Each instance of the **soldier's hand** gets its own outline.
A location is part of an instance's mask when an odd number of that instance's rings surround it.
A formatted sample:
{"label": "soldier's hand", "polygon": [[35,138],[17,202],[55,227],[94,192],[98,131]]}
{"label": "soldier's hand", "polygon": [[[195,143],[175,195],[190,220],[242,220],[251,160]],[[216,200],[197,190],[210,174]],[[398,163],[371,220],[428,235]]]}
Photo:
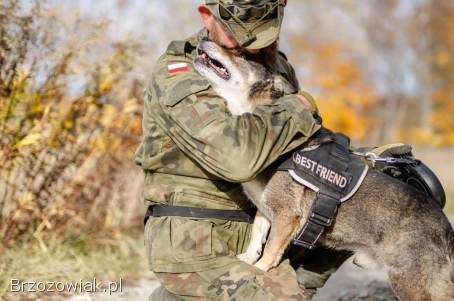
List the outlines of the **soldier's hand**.
{"label": "soldier's hand", "polygon": [[318,114],[319,113],[318,108],[315,101],[311,95],[305,92],[301,91],[295,95],[300,99],[307,109],[314,114]]}
{"label": "soldier's hand", "polygon": [[297,95],[306,107],[306,108],[312,112],[316,111],[315,110],[315,109],[311,102],[308,101],[305,97],[301,95]]}
{"label": "soldier's hand", "polygon": [[401,143],[395,143],[393,144],[388,144],[378,147],[372,149],[372,152],[382,157],[397,157],[408,156],[412,156],[412,146],[410,145],[405,144]]}

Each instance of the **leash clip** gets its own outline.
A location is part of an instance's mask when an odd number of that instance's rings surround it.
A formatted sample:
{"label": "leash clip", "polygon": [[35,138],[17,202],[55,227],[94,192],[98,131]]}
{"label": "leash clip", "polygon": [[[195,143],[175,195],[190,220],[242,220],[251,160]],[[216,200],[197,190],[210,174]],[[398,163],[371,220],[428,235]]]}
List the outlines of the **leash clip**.
{"label": "leash clip", "polygon": [[419,165],[420,161],[416,159],[409,157],[381,157],[375,153],[370,151],[365,153],[357,152],[353,152],[353,154],[363,157],[367,160],[371,162],[375,165],[376,162],[385,163],[389,164],[390,165]]}

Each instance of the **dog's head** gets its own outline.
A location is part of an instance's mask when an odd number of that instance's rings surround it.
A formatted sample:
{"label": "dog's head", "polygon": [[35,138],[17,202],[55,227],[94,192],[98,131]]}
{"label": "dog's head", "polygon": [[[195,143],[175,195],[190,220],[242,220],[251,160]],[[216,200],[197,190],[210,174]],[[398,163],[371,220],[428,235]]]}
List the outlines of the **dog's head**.
{"label": "dog's head", "polygon": [[199,44],[197,50],[197,55],[194,61],[194,65],[197,71],[208,79],[216,91],[223,97],[227,99],[233,92],[237,98],[244,99],[244,101],[253,102],[257,104],[269,102],[270,100],[278,98],[285,94],[295,93],[293,88],[282,76],[273,74],[267,70],[264,66],[256,62],[248,60],[245,54],[238,50],[230,49],[226,49],[213,42],[206,40],[202,40]]}

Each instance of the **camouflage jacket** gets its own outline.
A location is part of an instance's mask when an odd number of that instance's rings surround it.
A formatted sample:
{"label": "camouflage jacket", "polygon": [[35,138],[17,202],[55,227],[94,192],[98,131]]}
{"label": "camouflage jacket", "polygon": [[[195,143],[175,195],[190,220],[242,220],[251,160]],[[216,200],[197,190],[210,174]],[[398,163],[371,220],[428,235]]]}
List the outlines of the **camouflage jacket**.
{"label": "camouflage jacket", "polygon": [[[300,145],[319,128],[318,123],[295,95],[285,96],[273,104],[260,106],[251,114],[235,116],[230,113],[224,100],[217,96],[206,79],[197,73],[193,67],[193,61],[197,44],[206,34],[206,30],[201,32],[185,41],[175,41],[170,44],[165,54],[160,57],[153,70],[151,79],[144,96],[143,139],[136,153],[136,161],[145,171],[144,200],[154,203],[221,209],[234,209],[251,207],[238,184],[252,179],[282,155]],[[149,255],[152,270],[158,272],[185,272],[222,264],[219,258],[240,253],[247,239],[248,225],[244,223],[214,220],[196,220],[174,217],[152,218],[154,225],[151,230],[154,234],[153,250]],[[293,69],[281,53],[278,62],[278,71],[298,88],[298,84]],[[188,67],[179,72],[169,72],[169,66],[182,63]]]}

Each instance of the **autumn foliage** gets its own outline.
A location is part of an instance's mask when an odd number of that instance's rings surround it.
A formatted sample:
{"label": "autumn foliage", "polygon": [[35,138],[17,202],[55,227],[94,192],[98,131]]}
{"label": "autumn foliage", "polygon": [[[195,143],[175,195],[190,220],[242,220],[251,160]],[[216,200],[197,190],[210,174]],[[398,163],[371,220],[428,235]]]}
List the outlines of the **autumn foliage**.
{"label": "autumn foliage", "polygon": [[365,1],[324,1],[310,0],[290,3],[294,6],[286,15],[290,28],[283,29],[289,33],[291,61],[299,68],[302,86],[317,97],[326,126],[347,133],[359,143],[374,145],[396,141],[435,146],[454,145],[454,101],[453,97],[454,53],[454,2],[448,0],[399,1],[386,0],[369,2]]}

